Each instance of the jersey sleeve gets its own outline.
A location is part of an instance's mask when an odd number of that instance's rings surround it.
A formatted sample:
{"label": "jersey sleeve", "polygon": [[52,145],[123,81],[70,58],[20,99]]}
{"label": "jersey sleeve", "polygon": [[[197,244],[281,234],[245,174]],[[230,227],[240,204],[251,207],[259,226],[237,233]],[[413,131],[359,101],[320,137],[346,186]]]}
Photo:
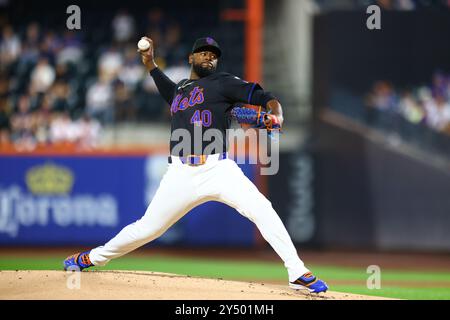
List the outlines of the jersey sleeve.
{"label": "jersey sleeve", "polygon": [[220,89],[222,94],[226,99],[232,103],[242,103],[249,104],[252,99],[253,93],[257,90],[262,90],[262,87],[257,83],[248,82],[230,74],[224,74],[220,79]]}
{"label": "jersey sleeve", "polygon": [[176,87],[176,84],[167,77],[159,68],[154,68],[150,73],[150,74],[154,80],[158,90],[160,94],[166,102],[170,105],[172,101]]}

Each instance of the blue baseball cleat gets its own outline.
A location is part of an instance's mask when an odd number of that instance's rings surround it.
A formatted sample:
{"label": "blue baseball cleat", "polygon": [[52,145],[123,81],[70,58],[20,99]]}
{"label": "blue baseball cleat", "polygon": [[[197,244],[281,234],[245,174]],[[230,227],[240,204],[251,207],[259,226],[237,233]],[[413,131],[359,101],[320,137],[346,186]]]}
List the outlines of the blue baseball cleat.
{"label": "blue baseball cleat", "polygon": [[290,288],[297,290],[307,290],[312,293],[316,293],[325,292],[329,289],[326,283],[316,277],[310,272],[309,272],[307,273],[306,273],[295,281],[289,283]]}
{"label": "blue baseball cleat", "polygon": [[84,252],[78,253],[70,256],[65,259],[63,263],[64,267],[64,270],[68,271],[81,271],[92,266],[94,266],[91,262],[89,258],[89,255],[90,251],[86,251]]}

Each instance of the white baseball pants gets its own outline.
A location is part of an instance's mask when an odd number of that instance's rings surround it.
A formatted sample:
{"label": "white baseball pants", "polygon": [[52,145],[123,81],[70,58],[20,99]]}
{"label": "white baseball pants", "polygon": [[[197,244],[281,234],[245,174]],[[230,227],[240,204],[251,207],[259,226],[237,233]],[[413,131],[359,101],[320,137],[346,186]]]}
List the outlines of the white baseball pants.
{"label": "white baseball pants", "polygon": [[217,160],[219,155],[210,155],[204,165],[196,166],[190,166],[182,163],[179,158],[173,157],[155,195],[142,218],[124,228],[112,239],[104,245],[91,250],[89,257],[94,265],[103,266],[113,258],[117,258],[159,237],[171,226],[193,208],[205,202],[213,200],[227,204],[255,223],[262,235],[284,262],[285,267],[287,268],[290,281],[294,281],[299,277],[309,271],[299,257],[290,237],[281,220],[268,200],[260,193],[256,187],[244,174],[235,162],[229,159]]}

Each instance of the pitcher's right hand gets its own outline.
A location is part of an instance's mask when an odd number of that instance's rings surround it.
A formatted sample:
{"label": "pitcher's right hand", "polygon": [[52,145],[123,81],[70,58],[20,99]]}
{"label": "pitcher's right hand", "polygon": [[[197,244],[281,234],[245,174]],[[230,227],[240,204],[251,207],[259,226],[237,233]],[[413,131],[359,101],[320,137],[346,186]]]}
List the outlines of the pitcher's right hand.
{"label": "pitcher's right hand", "polygon": [[153,41],[148,37],[145,36],[140,39],[144,39],[146,40],[150,43],[150,47],[147,50],[143,51],[139,49],[138,50],[139,54],[140,52],[142,62],[148,71],[151,71],[157,67],[156,63],[154,61],[154,52]]}

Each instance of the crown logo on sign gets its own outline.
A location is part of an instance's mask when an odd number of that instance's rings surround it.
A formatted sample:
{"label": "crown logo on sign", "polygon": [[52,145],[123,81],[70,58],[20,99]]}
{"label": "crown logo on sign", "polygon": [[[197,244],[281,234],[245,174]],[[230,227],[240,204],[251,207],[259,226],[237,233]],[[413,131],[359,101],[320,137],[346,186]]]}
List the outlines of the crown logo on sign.
{"label": "crown logo on sign", "polygon": [[44,164],[46,165],[37,166],[32,168],[27,172],[26,177],[26,183],[30,191],[34,194],[67,194],[71,192],[73,185],[74,179],[73,175],[71,171],[63,167],[51,164]]}

